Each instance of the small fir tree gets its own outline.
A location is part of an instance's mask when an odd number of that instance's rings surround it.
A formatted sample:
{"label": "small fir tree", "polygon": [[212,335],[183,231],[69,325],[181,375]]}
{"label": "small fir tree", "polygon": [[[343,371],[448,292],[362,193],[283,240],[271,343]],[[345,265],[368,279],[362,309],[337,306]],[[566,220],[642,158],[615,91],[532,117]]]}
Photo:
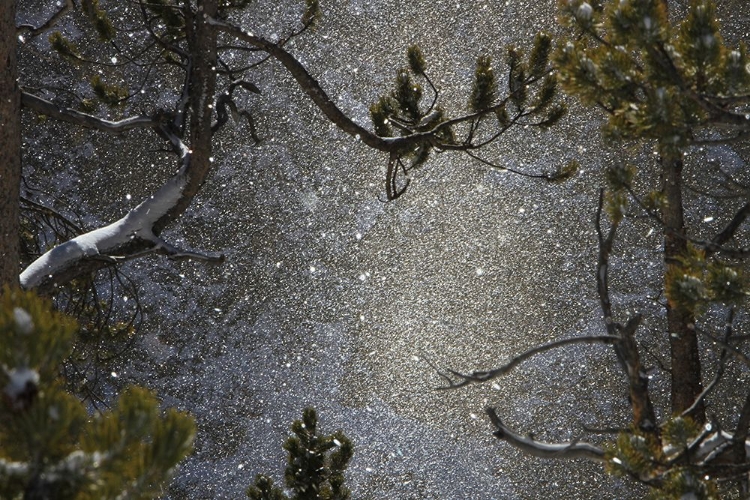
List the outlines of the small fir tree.
{"label": "small fir tree", "polygon": [[275,486],[270,478],[261,474],[256,477],[255,485],[248,487],[247,496],[253,500],[346,500],[350,498],[350,492],[344,485],[344,472],[353,453],[353,444],[340,430],[328,436],[319,434],[317,428],[317,416],[314,409],[308,408],[303,411],[302,419],[294,422],[290,428],[295,435],[289,437],[283,447],[289,452],[288,462],[285,472],[285,484],[292,494],[288,497],[281,489]]}

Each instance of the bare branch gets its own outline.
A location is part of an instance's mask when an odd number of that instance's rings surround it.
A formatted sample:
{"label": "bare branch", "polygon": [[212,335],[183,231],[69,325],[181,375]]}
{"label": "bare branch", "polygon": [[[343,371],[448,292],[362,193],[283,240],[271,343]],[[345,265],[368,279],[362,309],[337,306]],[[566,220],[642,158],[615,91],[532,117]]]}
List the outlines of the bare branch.
{"label": "bare branch", "polygon": [[544,173],[536,174],[532,174],[513,169],[509,167],[496,164],[478,156],[477,154],[468,149],[464,151],[467,155],[485,165],[501,171],[507,171],[524,177],[542,179],[552,182],[560,180],[556,176]]}
{"label": "bare branch", "polygon": [[[217,19],[211,18],[207,21],[220,31],[250,44],[263,50],[280,62],[291,73],[302,89],[328,118],[342,130],[353,136],[358,136],[366,145],[385,152],[390,152],[394,147],[390,144],[397,139],[385,139],[380,137],[354,122],[339,109],[328,96],[317,81],[298,60],[278,44],[252,34],[237,27]],[[420,141],[408,141],[414,144]],[[400,142],[407,142],[402,139]]]}
{"label": "bare branch", "polygon": [[[735,463],[744,463],[747,459],[747,443],[748,433],[750,426],[750,392],[748,394],[740,414],[733,438],[733,443],[732,447],[734,455],[734,459]],[[748,489],[748,478],[745,476],[742,487],[746,490]]]}
{"label": "bare branch", "polygon": [[[684,417],[693,412],[700,405],[701,405],[706,396],[715,388],[723,376],[726,365],[727,351],[725,346],[720,353],[719,364],[717,371],[713,379],[706,387],[696,398],[695,402],[680,414]],[[728,344],[733,330],[733,323],[735,311],[734,307],[731,307],[728,312],[725,328],[724,340],[724,344]]]}
{"label": "bare branch", "polygon": [[64,4],[60,6],[58,10],[43,24],[37,27],[26,24],[17,26],[17,33],[28,33],[30,37],[35,37],[54,27],[65,14],[70,10],[74,8],[73,0],[65,0]]}
{"label": "bare branch", "polygon": [[475,371],[469,374],[465,374],[452,370],[448,370],[448,373],[459,380],[455,381],[448,375],[444,373],[438,373],[444,378],[450,381],[449,385],[437,388],[442,390],[459,388],[474,383],[482,383],[499,377],[508,373],[522,362],[539,354],[565,346],[580,344],[596,344],[611,345],[620,342],[620,337],[611,335],[573,337],[555,341],[532,348],[516,356],[503,366],[489,371]]}
{"label": "bare branch", "polygon": [[118,121],[112,121],[100,118],[68,108],[62,108],[47,100],[26,92],[22,92],[22,105],[27,108],[35,112],[58,120],[88,128],[97,130],[113,134],[120,134],[126,131],[137,128],[155,128],[159,127],[159,122],[153,118],[145,116],[137,116]]}
{"label": "bare branch", "polygon": [[738,229],[750,215],[750,203],[746,203],[735,215],[730,222],[720,233],[715,236],[711,242],[711,244],[706,250],[712,253],[716,249],[720,249],[721,246],[732,238]]}
{"label": "bare branch", "polygon": [[547,459],[585,459],[600,462],[605,461],[605,454],[604,450],[594,445],[576,440],[565,443],[545,443],[526,436],[521,436],[503,424],[494,408],[488,407],[486,411],[496,430],[493,434],[499,439],[503,440],[515,447],[530,455]]}
{"label": "bare branch", "polygon": [[736,359],[750,368],[750,357],[736,347],[732,345],[728,342],[724,342],[723,339],[718,338],[714,336],[700,328],[695,327],[695,332],[707,338],[721,346],[726,349],[727,353],[732,355]]}
{"label": "bare branch", "polygon": [[642,317],[639,313],[630,318],[625,326],[614,321],[610,296],[608,275],[609,265],[609,258],[612,251],[618,225],[613,221],[608,232],[605,237],[602,227],[602,218],[604,198],[604,191],[601,189],[597,210],[595,222],[599,243],[599,250],[597,272],[597,288],[606,327],[609,334],[621,338],[620,342],[614,343],[614,348],[621,366],[628,378],[630,401],[634,422],[637,428],[647,432],[658,432],[655,414],[648,390],[648,378],[642,366],[638,346],[635,340],[635,333],[641,321]]}
{"label": "bare branch", "polygon": [[399,156],[395,153],[391,153],[389,159],[386,176],[386,195],[388,200],[391,201],[400,197],[406,190],[411,179],[406,179],[403,186],[399,188],[397,183],[399,171],[405,172],[405,168]]}
{"label": "bare branch", "polygon": [[609,291],[608,268],[608,262],[609,256],[612,250],[614,238],[616,234],[617,224],[611,224],[608,233],[605,238],[603,231],[601,221],[603,211],[604,195],[604,189],[600,191],[595,223],[599,244],[599,249],[597,273],[596,279],[597,283],[597,289],[607,331],[611,335],[617,335],[617,329],[613,319],[611,301]]}

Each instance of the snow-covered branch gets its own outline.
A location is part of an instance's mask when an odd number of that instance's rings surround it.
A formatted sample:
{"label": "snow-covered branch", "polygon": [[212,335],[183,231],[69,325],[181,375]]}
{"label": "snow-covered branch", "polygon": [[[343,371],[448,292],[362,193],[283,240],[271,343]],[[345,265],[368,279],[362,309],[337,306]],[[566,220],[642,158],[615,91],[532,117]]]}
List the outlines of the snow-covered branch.
{"label": "snow-covered branch", "polygon": [[[133,128],[149,128],[170,142],[180,164],[178,172],[164,183],[156,192],[116,222],[81,235],[55,247],[41,256],[22,272],[20,279],[21,287],[44,289],[66,282],[82,274],[95,271],[108,265],[156,252],[165,254],[172,258],[194,258],[212,261],[222,261],[224,256],[211,256],[180,250],[159,237],[163,229],[182,215],[205,182],[212,165],[212,137],[211,124],[216,82],[216,30],[205,22],[206,16],[215,14],[216,1],[204,4],[205,13],[195,14],[187,9],[188,41],[191,56],[180,106],[177,110],[179,119],[170,124],[167,118],[140,116],[114,122],[66,108],[60,108],[50,102],[28,93],[23,94],[23,104],[39,113],[70,123],[110,133],[120,133]],[[191,117],[187,140],[183,141],[183,129],[174,126],[182,123],[183,115],[189,108]]]}
{"label": "snow-covered branch", "polygon": [[143,116],[136,116],[117,121],[112,121],[104,119],[69,108],[60,107],[49,101],[24,91],[22,94],[22,105],[38,113],[49,117],[55,119],[84,127],[114,134],[119,134],[131,129],[140,128],[158,128],[159,122],[151,117]]}
{"label": "snow-covered branch", "polygon": [[[154,225],[174,208],[183,199],[183,191],[187,181],[191,160],[191,153],[178,137],[170,134],[170,139],[179,151],[181,167],[177,173],[169,179],[152,195],[116,222],[78,236],[53,248],[31,263],[20,275],[20,283],[23,288],[28,289],[56,283],[61,276],[65,276],[71,269],[81,265],[87,261],[93,261],[101,266],[153,252],[160,252],[175,258],[201,258],[213,261],[223,260],[223,256],[205,256],[192,252],[183,252],[162,240],[154,231]],[[162,133],[169,134],[165,127]]]}
{"label": "snow-covered branch", "polygon": [[475,371],[469,374],[465,374],[452,370],[448,370],[448,374],[444,373],[439,374],[448,382],[447,386],[440,387],[440,389],[452,389],[465,386],[474,383],[479,383],[488,381],[506,374],[524,361],[544,352],[556,349],[564,346],[578,344],[600,344],[609,345],[617,343],[621,340],[619,336],[605,335],[593,336],[573,337],[555,341],[532,348],[514,357],[507,363],[497,368],[486,371]]}
{"label": "snow-covered branch", "polygon": [[548,443],[539,441],[530,436],[523,436],[515,432],[506,426],[498,416],[494,408],[488,407],[486,411],[492,423],[496,429],[493,434],[499,439],[503,440],[526,453],[533,456],[549,459],[584,459],[601,462],[605,460],[605,451],[596,446],[585,442],[576,441],[561,443]]}
{"label": "snow-covered branch", "polygon": [[22,24],[17,27],[17,31],[19,34],[24,33],[28,33],[28,36],[33,37],[37,36],[49,30],[54,27],[67,12],[75,8],[73,0],[66,0],[62,5],[61,2],[57,2],[58,8],[44,23],[38,26],[34,26],[30,24]]}

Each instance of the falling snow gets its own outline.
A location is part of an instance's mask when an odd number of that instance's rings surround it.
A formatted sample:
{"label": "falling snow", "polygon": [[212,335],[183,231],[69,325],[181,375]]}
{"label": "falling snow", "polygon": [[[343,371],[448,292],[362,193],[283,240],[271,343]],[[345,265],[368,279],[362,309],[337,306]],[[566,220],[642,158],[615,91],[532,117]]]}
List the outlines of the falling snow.
{"label": "falling snow", "polygon": [[[251,73],[264,92],[241,103],[253,112],[262,142],[256,146],[240,125],[220,132],[212,160],[215,171],[182,223],[167,230],[165,237],[228,256],[222,266],[151,259],[128,264],[127,270],[139,279],[146,320],[137,340],[136,356],[110,374],[113,379],[144,384],[156,390],[167,405],[192,412],[198,420],[197,450],[177,472],[170,499],[240,498],[257,473],[269,473],[280,482],[284,463],[282,445],[291,423],[306,405],[316,406],[324,430],[342,429],[354,442],[355,454],[347,476],[355,497],[414,499],[627,498],[628,488],[595,465],[548,462],[528,458],[492,437],[483,409],[491,404],[520,432],[535,432],[540,439],[571,440],[583,426],[610,422],[613,415],[627,422],[626,401],[617,383],[615,361],[606,350],[572,350],[534,359],[507,379],[461,391],[439,392],[434,366],[464,370],[488,368],[533,344],[567,336],[603,333],[593,278],[596,260],[593,217],[598,187],[596,173],[608,160],[597,143],[597,119],[566,121],[556,133],[527,131],[506,137],[492,153],[507,167],[542,172],[571,158],[581,161],[585,171],[564,185],[551,185],[486,168],[445,152],[412,174],[408,193],[394,203],[382,203],[386,158],[333,128],[300,92],[281,67],[269,63]],[[527,44],[536,30],[554,26],[554,2],[351,1],[321,3],[323,17],[317,30],[288,44],[345,112],[367,126],[368,108],[387,88],[409,44],[419,43],[427,59],[428,71],[444,93],[444,106],[463,109],[476,56],[488,49],[502,62],[505,43]],[[69,179],[101,223],[123,217],[121,201],[140,200],[172,172],[173,166],[153,165],[147,156],[124,157],[96,144],[96,152],[78,157]],[[643,226],[633,229],[652,248],[612,258],[613,273],[626,271],[617,300],[628,307],[653,308],[654,251],[659,239]],[[279,38],[286,20],[299,13],[294,2],[253,2],[245,28],[263,36]],[[71,158],[56,158],[54,137],[38,164],[73,163]],[[100,241],[82,241],[76,251],[96,253]],[[9,393],[35,375],[18,372]],[[707,210],[695,216],[709,225],[719,216]],[[112,176],[103,175],[99,165],[109,162],[118,167]],[[165,103],[175,95],[174,89],[159,89]],[[732,156],[736,170],[746,167],[740,158]],[[592,16],[584,2],[578,15]]]}

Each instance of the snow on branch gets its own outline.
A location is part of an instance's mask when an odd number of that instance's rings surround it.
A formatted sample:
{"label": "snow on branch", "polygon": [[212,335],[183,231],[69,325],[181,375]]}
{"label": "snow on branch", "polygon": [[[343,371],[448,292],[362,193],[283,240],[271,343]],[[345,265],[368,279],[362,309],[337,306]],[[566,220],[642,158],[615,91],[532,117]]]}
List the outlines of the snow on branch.
{"label": "snow on branch", "polygon": [[[20,285],[26,289],[36,288],[44,283],[55,280],[57,276],[87,261],[99,261],[105,263],[112,263],[154,252],[161,252],[173,258],[196,258],[212,261],[222,261],[224,256],[208,256],[192,252],[181,251],[164,241],[154,233],[154,224],[163,217],[178,204],[183,196],[183,190],[187,183],[191,157],[191,153],[182,141],[164,127],[162,132],[168,135],[180,157],[181,167],[178,172],[164,183],[158,191],[129,212],[124,217],[113,223],[78,236],[53,248],[31,263],[20,275]],[[135,243],[138,251],[128,250]]]}
{"label": "snow on branch", "polygon": [[35,37],[45,32],[54,27],[67,12],[75,8],[74,0],[65,0],[64,4],[57,2],[58,9],[42,24],[38,26],[36,26],[29,24],[22,24],[17,27],[17,32],[24,35],[27,31],[29,37]]}
{"label": "snow on branch", "polygon": [[83,127],[102,131],[115,134],[119,134],[131,129],[138,128],[158,128],[159,122],[151,117],[143,116],[137,116],[128,118],[118,121],[112,121],[104,119],[69,108],[60,107],[49,101],[24,91],[22,93],[22,105],[40,114],[62,121],[75,124]]}
{"label": "snow on branch", "polygon": [[498,438],[505,441],[529,455],[549,459],[584,459],[601,462],[606,460],[604,450],[594,445],[576,440],[563,443],[548,443],[539,441],[530,436],[523,436],[515,432],[506,426],[498,416],[494,408],[489,407],[485,410],[496,429],[493,434]]}

